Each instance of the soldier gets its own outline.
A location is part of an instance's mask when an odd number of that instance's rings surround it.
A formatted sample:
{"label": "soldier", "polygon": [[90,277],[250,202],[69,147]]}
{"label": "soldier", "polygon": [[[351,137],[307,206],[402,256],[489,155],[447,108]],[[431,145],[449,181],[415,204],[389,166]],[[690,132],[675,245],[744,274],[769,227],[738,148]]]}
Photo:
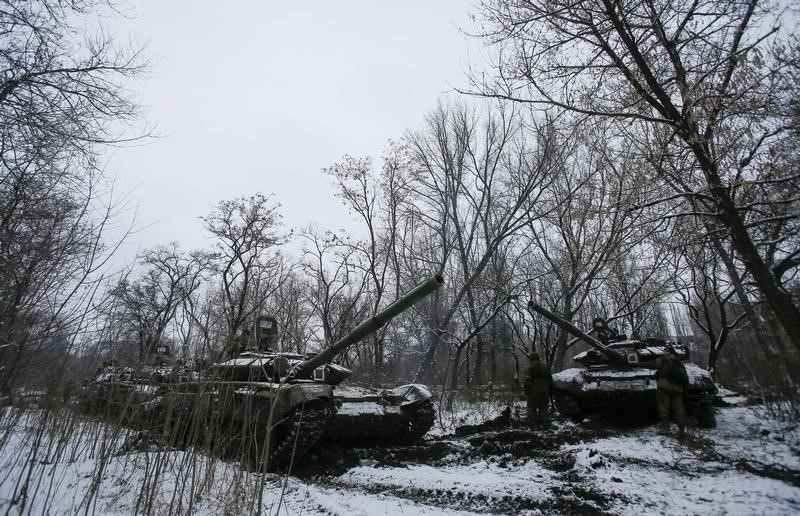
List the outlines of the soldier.
{"label": "soldier", "polygon": [[251,344],[251,332],[249,328],[245,327],[238,336],[234,337],[234,353],[239,353],[243,352],[247,350]]}
{"label": "soldier", "polygon": [[665,345],[663,356],[656,361],[657,395],[658,412],[661,423],[659,434],[666,435],[670,434],[670,411],[674,417],[679,429],[678,437],[682,439],[685,435],[686,417],[683,398],[688,386],[688,378],[685,367],[680,361],[672,345]]}
{"label": "soldier", "polygon": [[549,426],[549,402],[551,382],[552,382],[550,372],[548,368],[540,359],[539,354],[533,351],[528,355],[529,361],[523,375],[523,387],[527,396],[527,421],[530,427],[533,428],[538,425],[545,427]]}

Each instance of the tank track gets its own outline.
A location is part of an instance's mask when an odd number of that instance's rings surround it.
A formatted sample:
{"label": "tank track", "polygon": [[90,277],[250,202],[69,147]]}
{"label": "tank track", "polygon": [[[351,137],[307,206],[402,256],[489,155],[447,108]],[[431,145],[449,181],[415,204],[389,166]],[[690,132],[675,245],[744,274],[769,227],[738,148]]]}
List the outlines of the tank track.
{"label": "tank track", "polygon": [[570,419],[575,422],[580,422],[585,418],[587,414],[580,405],[577,399],[572,395],[567,393],[556,391],[553,395],[554,402],[559,413],[563,416]]}
{"label": "tank track", "polygon": [[421,440],[433,425],[435,418],[435,411],[431,400],[425,400],[418,403],[402,408],[402,411],[408,416],[408,426],[406,431],[401,437],[404,442],[412,443]]}
{"label": "tank track", "polygon": [[688,395],[686,404],[688,411],[694,418],[698,426],[702,428],[711,428],[716,427],[716,423],[715,410],[713,404],[713,399],[711,395],[706,393],[699,396]]}
{"label": "tank track", "polygon": [[[257,466],[262,466],[266,469],[273,470],[289,466],[303,457],[322,437],[333,414],[333,408],[326,403],[316,402],[297,407],[288,415],[285,422],[281,423],[281,434],[273,445],[268,457],[263,465],[257,463],[259,456],[255,457]],[[267,442],[268,436],[264,436],[259,439],[263,444]]]}

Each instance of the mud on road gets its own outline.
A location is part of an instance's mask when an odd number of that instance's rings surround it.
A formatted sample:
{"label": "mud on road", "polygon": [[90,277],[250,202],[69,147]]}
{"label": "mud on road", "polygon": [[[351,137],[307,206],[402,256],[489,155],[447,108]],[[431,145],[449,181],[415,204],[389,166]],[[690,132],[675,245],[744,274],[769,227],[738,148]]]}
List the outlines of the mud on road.
{"label": "mud on road", "polygon": [[[429,438],[414,446],[392,447],[342,447],[334,444],[316,448],[293,473],[296,477],[330,488],[354,489],[412,500],[417,503],[452,510],[515,514],[526,511],[553,514],[606,514],[613,500],[587,483],[584,475],[575,470],[575,452],[565,453],[559,449],[565,444],[576,444],[607,435],[607,431],[593,427],[557,423],[548,430],[531,431],[523,423],[511,420],[506,414],[480,425],[458,427],[454,434]],[[471,490],[442,484],[434,479],[426,487],[425,482],[402,483],[381,481],[381,471],[417,469],[424,475],[428,468],[441,471],[459,471],[469,476],[471,467],[482,465],[471,474],[480,475],[485,465],[489,465],[493,473],[501,475],[503,471],[517,472],[533,460],[544,470],[533,474],[529,480],[534,483],[540,480],[547,485],[549,496],[542,497],[540,492],[505,492],[500,485],[497,490]],[[347,475],[354,467],[360,471],[375,470],[376,482],[369,482],[369,475]]]}
{"label": "mud on road", "polygon": [[769,508],[780,513],[800,510],[800,472],[793,457],[800,459],[800,451],[783,442],[782,436],[751,428],[760,422],[744,408],[734,408],[722,416],[724,425],[716,430],[694,430],[686,440],[657,435],[653,422],[631,421],[596,417],[578,424],[556,419],[550,428],[531,431],[507,411],[481,424],[460,426],[448,435],[430,436],[416,446],[390,447],[342,447],[332,443],[315,449],[292,474],[300,480],[347,496],[365,493],[394,503],[407,501],[409,507],[428,507],[434,512],[458,512],[524,514],[622,514],[641,511],[671,514],[719,512],[757,512]]}

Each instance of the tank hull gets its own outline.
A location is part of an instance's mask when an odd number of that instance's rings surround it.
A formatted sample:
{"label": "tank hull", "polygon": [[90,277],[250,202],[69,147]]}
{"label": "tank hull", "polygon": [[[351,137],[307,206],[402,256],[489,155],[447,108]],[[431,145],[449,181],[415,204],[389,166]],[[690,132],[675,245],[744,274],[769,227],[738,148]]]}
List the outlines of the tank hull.
{"label": "tank hull", "polygon": [[[599,412],[609,412],[617,414],[642,417],[655,417],[657,402],[657,382],[654,369],[640,368],[621,369],[609,367],[596,367],[594,368],[573,368],[562,371],[553,375],[553,393],[557,407],[561,413],[574,419],[581,419],[587,415]],[[711,403],[716,390],[713,380],[707,371],[692,363],[685,363],[689,384],[686,396],[687,411],[696,421],[699,426],[711,427],[715,425]]]}
{"label": "tank hull", "polygon": [[389,389],[379,389],[349,386],[335,389],[335,399],[337,410],[323,437],[324,441],[343,443],[403,443],[414,442],[422,438],[432,426],[434,421],[434,414],[431,395],[426,387],[418,384],[411,384]]}
{"label": "tank hull", "polygon": [[238,458],[251,466],[276,469],[298,460],[316,444],[331,442],[346,445],[413,443],[422,438],[433,425],[434,413],[431,394],[424,385],[413,384],[387,389],[332,385],[308,380],[289,383],[262,381],[229,381],[198,378],[172,382],[167,375],[145,375],[122,369],[115,371],[105,370],[85,386],[83,396],[85,410],[114,423],[145,431],[172,445],[199,445],[225,456]]}

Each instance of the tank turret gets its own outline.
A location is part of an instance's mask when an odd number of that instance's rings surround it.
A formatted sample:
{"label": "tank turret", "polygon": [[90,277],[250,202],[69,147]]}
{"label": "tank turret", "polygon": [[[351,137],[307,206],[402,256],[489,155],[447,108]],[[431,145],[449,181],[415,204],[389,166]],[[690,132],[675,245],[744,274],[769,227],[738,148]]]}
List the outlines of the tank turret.
{"label": "tank turret", "polygon": [[[629,364],[624,356],[596,338],[584,332],[568,321],[554,314],[550,311],[533,301],[529,301],[528,307],[542,315],[560,328],[585,342],[604,356],[612,364],[625,367]],[[593,326],[596,331],[602,335],[603,329],[607,327],[602,319],[598,318],[593,321]]]}
{"label": "tank turret", "polygon": [[332,362],[336,356],[378,330],[392,319],[441,286],[444,280],[437,275],[430,278],[399,298],[387,307],[360,324],[350,332],[327,348],[315,354],[301,354],[275,351],[278,332],[276,319],[268,316],[258,316],[254,338],[249,338],[248,343],[238,355],[226,361],[216,364],[212,368],[216,375],[227,380],[251,381],[262,380],[292,382],[307,380],[334,385],[339,384],[350,376],[351,370]]}
{"label": "tank turret", "polygon": [[392,319],[412,306],[417,302],[443,285],[443,277],[435,275],[402,296],[386,308],[360,324],[355,329],[326,349],[297,365],[292,371],[292,376],[296,378],[306,378],[320,365],[328,362],[352,345],[357,343],[378,330]]}

